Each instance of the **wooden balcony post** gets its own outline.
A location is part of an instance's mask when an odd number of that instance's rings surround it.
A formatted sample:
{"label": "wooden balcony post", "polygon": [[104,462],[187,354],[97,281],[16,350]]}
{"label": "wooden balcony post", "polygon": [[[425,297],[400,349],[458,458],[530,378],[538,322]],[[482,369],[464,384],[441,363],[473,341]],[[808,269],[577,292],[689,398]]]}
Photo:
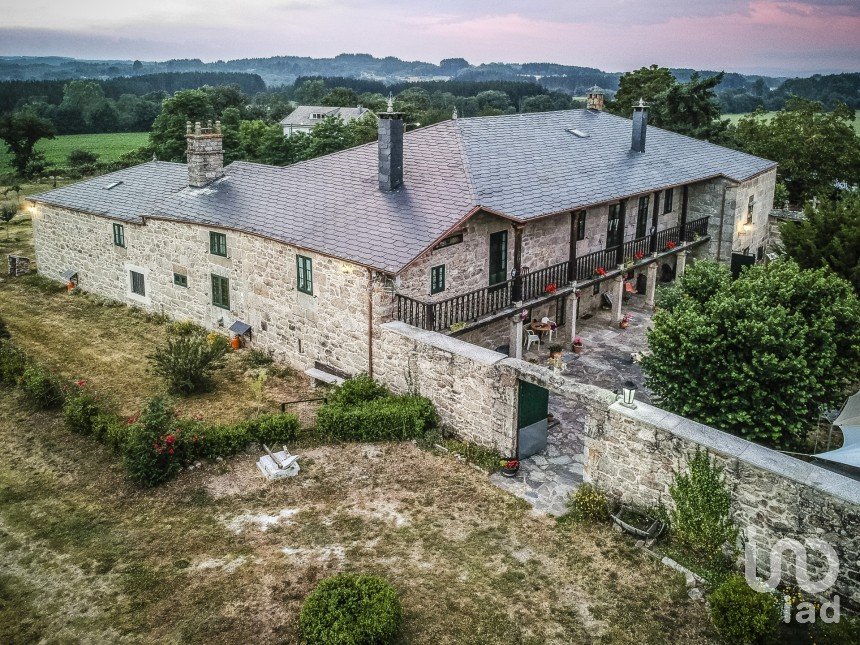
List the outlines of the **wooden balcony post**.
{"label": "wooden balcony post", "polygon": [[425,311],[424,328],[428,330],[432,330],[435,331],[435,303],[425,303],[424,306]]}
{"label": "wooden balcony post", "polygon": [[683,188],[682,197],[682,205],[679,224],[679,242],[685,241],[686,231],[685,232],[686,227],[688,210],[688,187],[686,184]]}
{"label": "wooden balcony post", "polygon": [[652,228],[649,246],[649,252],[654,253],[657,249],[657,234],[660,205],[660,191],[656,191],[654,194],[654,200],[652,218]]}
{"label": "wooden balcony post", "polygon": [[623,264],[624,241],[626,224],[626,212],[627,200],[621,200],[619,208],[619,227],[620,241],[616,251],[615,264]]}
{"label": "wooden balcony post", "polygon": [[512,293],[511,298],[513,302],[520,302],[522,299],[522,237],[523,225],[514,225],[514,278],[512,286]]}
{"label": "wooden balcony post", "polygon": [[577,235],[580,221],[581,211],[571,212],[569,251],[569,258],[567,272],[567,282],[573,282],[578,279],[576,266],[577,260]]}

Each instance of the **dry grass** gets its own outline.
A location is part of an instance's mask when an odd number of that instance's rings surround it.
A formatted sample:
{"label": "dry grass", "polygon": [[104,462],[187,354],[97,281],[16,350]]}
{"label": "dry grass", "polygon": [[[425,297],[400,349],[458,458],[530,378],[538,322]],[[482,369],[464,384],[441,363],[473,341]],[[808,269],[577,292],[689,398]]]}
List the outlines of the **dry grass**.
{"label": "dry grass", "polygon": [[[267,484],[257,474],[251,453],[186,473],[155,491],[140,491],[126,481],[115,454],[97,443],[70,433],[55,414],[26,413],[12,392],[1,391],[0,402],[0,642],[297,642],[296,617],[307,592],[323,577],[345,570],[379,573],[400,591],[405,611],[403,642],[452,643],[596,643],[707,642],[712,636],[704,606],[688,600],[683,579],[635,550],[630,541],[607,528],[560,524],[532,513],[524,503],[495,488],[476,470],[452,457],[429,454],[410,444],[319,446],[304,444],[301,475],[288,481]],[[40,290],[35,280],[17,279],[0,282],[0,312],[19,344],[70,376],[84,376],[131,412],[162,386],[146,369],[145,355],[165,336],[165,325],[138,311],[102,303],[93,298]],[[179,409],[222,421],[238,418],[255,408],[249,379],[234,356],[211,394],[182,401]],[[272,409],[275,401],[312,395],[303,379],[270,380],[264,407]],[[28,224],[17,224],[15,248],[28,254]]]}

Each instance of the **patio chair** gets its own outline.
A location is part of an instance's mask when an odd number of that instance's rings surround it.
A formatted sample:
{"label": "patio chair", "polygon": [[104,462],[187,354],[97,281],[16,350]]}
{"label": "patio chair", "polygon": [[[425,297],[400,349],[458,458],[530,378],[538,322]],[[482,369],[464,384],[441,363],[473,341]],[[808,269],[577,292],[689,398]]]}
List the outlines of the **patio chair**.
{"label": "patio chair", "polygon": [[540,346],[540,339],[537,334],[530,330],[526,330],[526,335],[525,339],[526,347],[526,352],[531,348],[532,344],[537,343],[538,347]]}

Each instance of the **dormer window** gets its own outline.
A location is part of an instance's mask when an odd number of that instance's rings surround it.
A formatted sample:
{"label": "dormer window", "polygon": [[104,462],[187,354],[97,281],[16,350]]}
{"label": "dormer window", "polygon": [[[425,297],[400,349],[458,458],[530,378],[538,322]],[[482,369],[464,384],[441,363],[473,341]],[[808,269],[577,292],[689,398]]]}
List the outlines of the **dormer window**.
{"label": "dormer window", "polygon": [[311,115],[311,119],[316,120],[322,119],[326,116],[325,115],[321,113],[312,113]]}

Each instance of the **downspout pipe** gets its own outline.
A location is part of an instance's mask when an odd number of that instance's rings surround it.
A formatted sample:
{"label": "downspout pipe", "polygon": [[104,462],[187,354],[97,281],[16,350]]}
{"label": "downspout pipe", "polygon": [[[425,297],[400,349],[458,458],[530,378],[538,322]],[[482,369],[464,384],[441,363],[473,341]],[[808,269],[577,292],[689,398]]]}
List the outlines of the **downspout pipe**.
{"label": "downspout pipe", "polygon": [[367,287],[368,325],[367,332],[368,354],[368,375],[372,380],[373,376],[373,279],[371,269],[367,267],[368,281]]}

